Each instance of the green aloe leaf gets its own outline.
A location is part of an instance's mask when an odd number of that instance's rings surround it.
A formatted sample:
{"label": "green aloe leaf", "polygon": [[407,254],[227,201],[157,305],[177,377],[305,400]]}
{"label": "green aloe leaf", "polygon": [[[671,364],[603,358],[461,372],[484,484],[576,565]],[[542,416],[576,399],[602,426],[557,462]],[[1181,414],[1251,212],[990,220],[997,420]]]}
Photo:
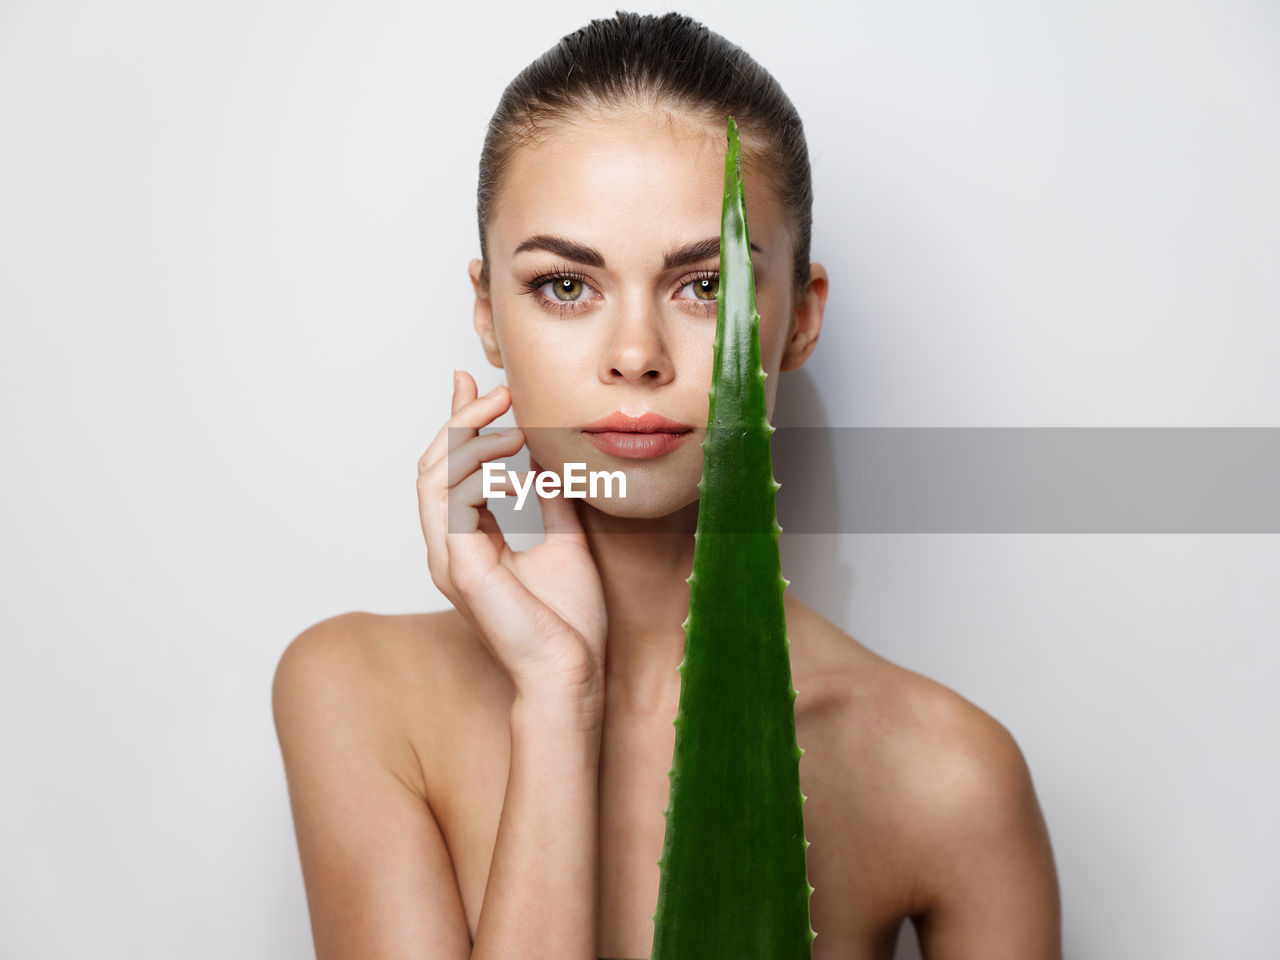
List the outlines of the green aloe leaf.
{"label": "green aloe leaf", "polygon": [[725,171],[717,325],[695,549],[678,711],[657,908],[652,960],[809,960],[814,933],[810,923],[804,828],[792,680],[783,598],[787,581],[781,576],[770,439],[774,429],[768,422],[737,125],[730,116]]}

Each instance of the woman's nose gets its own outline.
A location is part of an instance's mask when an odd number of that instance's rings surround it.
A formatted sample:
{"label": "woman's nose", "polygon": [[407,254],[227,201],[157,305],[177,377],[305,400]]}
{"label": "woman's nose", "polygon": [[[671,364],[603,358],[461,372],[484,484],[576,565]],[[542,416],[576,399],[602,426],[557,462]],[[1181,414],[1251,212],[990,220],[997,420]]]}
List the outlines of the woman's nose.
{"label": "woman's nose", "polygon": [[664,340],[659,311],[654,304],[631,303],[622,308],[615,319],[609,343],[601,362],[601,379],[605,382],[621,380],[658,385],[669,382],[674,376],[674,364]]}

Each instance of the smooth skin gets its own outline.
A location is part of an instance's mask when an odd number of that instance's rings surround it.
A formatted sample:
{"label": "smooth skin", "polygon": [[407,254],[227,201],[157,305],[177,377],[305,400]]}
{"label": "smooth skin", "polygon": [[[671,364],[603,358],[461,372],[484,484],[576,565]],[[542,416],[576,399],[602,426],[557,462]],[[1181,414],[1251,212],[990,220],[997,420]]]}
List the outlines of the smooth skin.
{"label": "smooth skin", "polygon": [[[620,461],[594,449],[576,429],[618,409],[632,416],[651,411],[705,430],[719,251],[690,264],[666,266],[663,255],[719,233],[724,128],[651,109],[585,115],[540,144],[519,148],[505,176],[489,231],[490,285],[473,260],[474,323],[489,360],[506,378],[482,397],[470,373],[455,373],[452,413],[419,462],[419,511],[433,581],[454,609],[405,617],[352,613],[325,620],[296,637],[279,662],[273,695],[318,958],[642,958],[651,948],[672,752],[701,462],[696,441],[650,461]],[[891,958],[901,921],[914,920],[926,960],[1059,960],[1059,892],[1048,834],[1021,751],[1004,726],[954,692],[876,654],[786,593],[801,762],[815,960]],[[804,291],[792,290],[792,240],[769,180],[747,162],[745,181],[770,409],[779,372],[801,367],[818,343],[829,282],[815,263]],[[628,472],[628,501],[540,499],[547,539],[529,552],[512,551],[485,505],[479,468],[527,446],[533,462],[557,471],[567,459]],[[575,250],[516,249],[535,236],[573,241]],[[504,434],[478,434],[510,408],[520,427]]]}

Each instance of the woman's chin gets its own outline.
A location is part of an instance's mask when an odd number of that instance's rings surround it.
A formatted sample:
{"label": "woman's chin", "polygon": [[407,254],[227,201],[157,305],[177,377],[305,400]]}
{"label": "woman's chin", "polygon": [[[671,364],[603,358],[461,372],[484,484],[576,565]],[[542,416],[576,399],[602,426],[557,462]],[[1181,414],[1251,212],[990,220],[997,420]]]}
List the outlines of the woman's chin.
{"label": "woman's chin", "polygon": [[692,484],[687,496],[675,496],[671,490],[630,494],[626,497],[587,497],[583,502],[595,511],[608,517],[626,521],[652,521],[655,525],[662,526],[662,520],[683,527],[691,520],[696,525],[698,498],[697,486]]}

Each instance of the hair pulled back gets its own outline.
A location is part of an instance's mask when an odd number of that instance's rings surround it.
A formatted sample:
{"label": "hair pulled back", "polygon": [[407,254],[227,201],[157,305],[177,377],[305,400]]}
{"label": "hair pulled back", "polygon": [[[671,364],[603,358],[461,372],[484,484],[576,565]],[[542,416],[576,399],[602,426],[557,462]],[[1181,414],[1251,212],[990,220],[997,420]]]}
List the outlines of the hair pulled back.
{"label": "hair pulled back", "polygon": [[618,11],[613,19],[598,19],[565,37],[516,76],[505,89],[487,130],[479,166],[478,210],[483,286],[489,283],[486,232],[498,186],[516,148],[540,139],[556,123],[570,122],[583,112],[634,105],[675,108],[724,126],[731,113],[739,126],[745,160],[754,159],[769,179],[789,219],[795,244],[793,293],[798,300],[808,281],[812,206],[811,172],[803,126],[797,111],[776,80],[746,52],[698,22],[682,14],[646,15]]}

